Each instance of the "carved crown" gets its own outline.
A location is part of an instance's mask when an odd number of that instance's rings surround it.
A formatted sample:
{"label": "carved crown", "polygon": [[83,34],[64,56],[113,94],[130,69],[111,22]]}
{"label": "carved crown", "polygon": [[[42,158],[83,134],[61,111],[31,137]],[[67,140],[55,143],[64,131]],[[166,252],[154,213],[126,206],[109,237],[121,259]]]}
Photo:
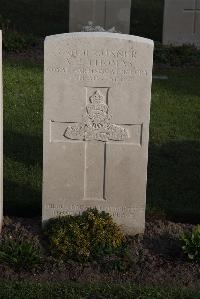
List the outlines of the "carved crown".
{"label": "carved crown", "polygon": [[108,111],[108,107],[106,103],[105,102],[105,98],[98,89],[89,99],[91,104],[90,103],[87,107],[89,111],[94,110],[99,110],[105,113]]}

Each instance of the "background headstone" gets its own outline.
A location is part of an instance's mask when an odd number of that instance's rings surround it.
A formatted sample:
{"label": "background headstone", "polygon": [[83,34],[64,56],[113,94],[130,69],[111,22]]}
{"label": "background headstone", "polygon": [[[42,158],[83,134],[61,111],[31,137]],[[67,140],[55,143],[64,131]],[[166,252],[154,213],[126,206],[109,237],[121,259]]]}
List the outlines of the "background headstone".
{"label": "background headstone", "polygon": [[192,44],[200,48],[200,0],[165,0],[164,14],[163,33],[163,44],[171,44],[175,46],[186,44]]}
{"label": "background headstone", "polygon": [[0,29],[0,228],[1,230],[3,219],[3,91],[2,72],[2,32]]}
{"label": "background headstone", "polygon": [[43,199],[43,221],[60,215],[75,214],[80,213],[88,207],[92,207],[109,212],[118,224],[122,225],[127,233],[134,234],[143,232],[145,224],[145,207],[150,110],[153,54],[153,41],[142,38],[114,33],[101,33],[76,33],[56,35],[47,37],[45,41],[45,51],[44,130]]}
{"label": "background headstone", "polygon": [[69,19],[69,32],[75,32],[82,31],[82,28],[87,25],[89,21],[92,21],[94,25],[99,25],[107,30],[113,27],[115,27],[118,32],[129,34],[130,28],[131,0],[70,0]]}

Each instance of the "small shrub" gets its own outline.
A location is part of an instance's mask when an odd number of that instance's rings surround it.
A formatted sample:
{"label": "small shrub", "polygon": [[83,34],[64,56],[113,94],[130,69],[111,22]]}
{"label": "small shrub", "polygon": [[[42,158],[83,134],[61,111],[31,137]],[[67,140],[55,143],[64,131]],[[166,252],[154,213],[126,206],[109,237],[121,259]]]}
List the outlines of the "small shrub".
{"label": "small shrub", "polygon": [[5,262],[16,270],[23,269],[30,270],[40,263],[40,253],[39,248],[35,247],[34,244],[30,243],[30,241],[23,240],[17,239],[7,238],[3,240],[2,241],[0,245],[0,262]]}
{"label": "small shrub", "polygon": [[118,251],[125,239],[125,238],[119,227],[114,223],[111,216],[104,212],[99,212],[95,209],[89,209],[80,215],[74,216],[66,216],[50,220],[47,224],[44,230],[45,234],[48,238],[50,251],[56,256],[66,260],[71,259],[81,262],[97,258],[101,256],[114,254],[112,252]]}
{"label": "small shrub", "polygon": [[0,246],[0,261],[7,264],[16,270],[24,269],[26,270],[30,270],[39,264],[41,260],[41,256],[40,245],[38,238],[31,233],[23,226],[19,223],[14,223],[5,217],[4,221],[4,225],[3,234],[1,235]]}
{"label": "small shrub", "polygon": [[192,231],[192,233],[183,234],[181,237],[181,240],[183,244],[182,248],[184,252],[188,257],[191,260],[195,261],[200,262],[200,225],[197,225]]}

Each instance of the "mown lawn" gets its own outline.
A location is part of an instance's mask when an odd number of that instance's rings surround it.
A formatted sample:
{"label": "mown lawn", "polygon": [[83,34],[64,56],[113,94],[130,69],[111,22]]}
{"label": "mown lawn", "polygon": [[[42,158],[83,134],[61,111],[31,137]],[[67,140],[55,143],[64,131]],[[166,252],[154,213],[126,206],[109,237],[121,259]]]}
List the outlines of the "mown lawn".
{"label": "mown lawn", "polygon": [[[153,80],[150,137],[148,178],[147,201],[148,211],[162,212],[170,219],[178,221],[187,221],[193,223],[199,222],[200,216],[200,170],[200,91],[199,87],[200,77],[200,70],[193,70],[182,69],[163,71],[158,74],[168,75],[168,80]],[[10,215],[31,216],[41,214],[42,159],[42,133],[43,93],[43,70],[41,65],[27,63],[8,61],[4,62],[4,187],[5,213]]]}
{"label": "mown lawn", "polygon": [[4,72],[4,186],[5,212],[11,215],[25,215],[30,216],[40,214],[41,198],[42,162],[42,105],[43,100],[42,96],[43,90],[43,72],[42,67],[38,65],[28,64],[6,63],[3,70]]}
{"label": "mown lawn", "polygon": [[151,118],[149,158],[148,179],[147,201],[149,209],[161,210],[171,219],[177,221],[185,221],[193,223],[200,223],[200,159],[200,91],[199,87],[200,77],[200,70],[194,70],[182,69],[163,72],[168,76],[169,80],[157,80],[153,82]]}
{"label": "mown lawn", "polygon": [[31,299],[41,299],[39,298],[48,299],[59,299],[63,298],[70,299],[200,299],[200,292],[196,290],[173,290],[157,288],[149,287],[151,288],[143,287],[145,288],[136,287],[132,285],[120,285],[98,284],[78,284],[72,283],[66,284],[62,284],[20,283],[0,283],[0,298]]}

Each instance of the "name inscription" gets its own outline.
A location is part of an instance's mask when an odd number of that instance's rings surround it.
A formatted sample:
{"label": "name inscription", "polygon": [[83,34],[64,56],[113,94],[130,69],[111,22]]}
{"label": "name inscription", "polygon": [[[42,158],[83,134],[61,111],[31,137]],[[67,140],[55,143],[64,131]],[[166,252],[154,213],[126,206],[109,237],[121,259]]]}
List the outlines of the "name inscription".
{"label": "name inscription", "polygon": [[136,77],[147,77],[148,73],[147,69],[140,69],[136,67],[137,51],[131,47],[129,50],[118,49],[114,50],[104,49],[95,50],[83,49],[83,50],[59,48],[54,54],[51,60],[56,62],[50,64],[46,66],[46,72],[60,74],[68,80],[75,81],[108,81],[113,83],[116,82],[127,82],[135,80]]}

